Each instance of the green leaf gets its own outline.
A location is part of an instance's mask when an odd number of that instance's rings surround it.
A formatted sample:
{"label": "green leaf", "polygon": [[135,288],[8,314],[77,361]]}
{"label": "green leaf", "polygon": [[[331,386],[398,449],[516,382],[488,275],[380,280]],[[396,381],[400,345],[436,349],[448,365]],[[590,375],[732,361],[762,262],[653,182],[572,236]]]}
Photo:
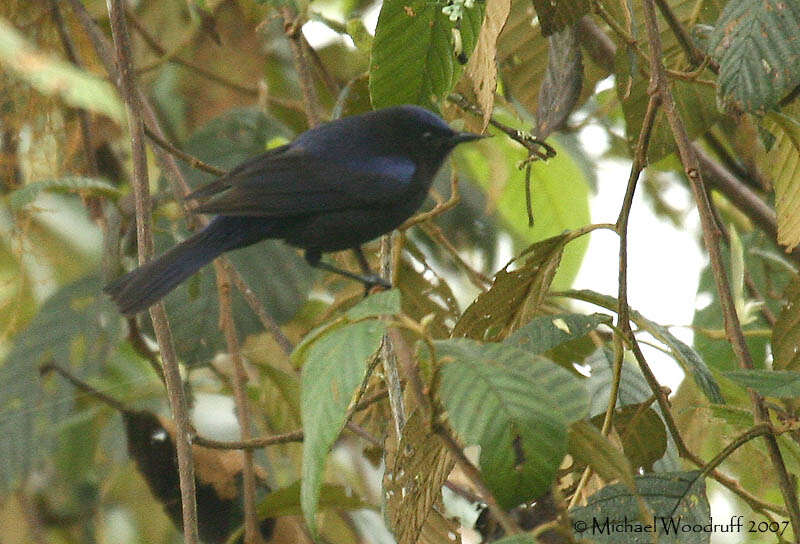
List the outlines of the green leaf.
{"label": "green leaf", "polygon": [[[569,240],[569,235],[561,235],[534,244],[498,272],[490,289],[479,295],[476,299],[465,311],[453,330],[453,337],[468,337],[484,340],[497,340],[505,338],[532,318],[545,296],[558,266],[564,247]],[[514,264],[519,266],[513,270],[508,270]]]}
{"label": "green leaf", "polygon": [[386,290],[367,297],[354,307],[347,312],[346,316],[349,320],[354,321],[371,317],[378,317],[384,315],[399,314],[401,305],[400,291],[397,289]]}
{"label": "green leaf", "polygon": [[114,87],[103,79],[38,50],[30,44],[10,25],[0,18],[0,62],[39,91],[48,95],[58,95],[69,105],[106,115],[121,124],[125,123],[124,109],[116,94]]}
{"label": "green leaf", "polygon": [[656,534],[659,543],[691,544],[707,544],[712,531],[693,531],[692,526],[709,526],[710,509],[705,489],[705,484],[698,471],[686,472],[656,473],[636,476],[636,487],[639,496],[645,499],[655,518],[655,525],[648,528],[639,519],[639,508],[636,495],[622,484],[608,485],[588,498],[587,506],[570,509],[573,526],[576,530],[576,535],[600,543],[628,544],[650,542]]}
{"label": "green leaf", "polygon": [[605,314],[594,313],[589,315],[579,314],[559,314],[537,317],[513,333],[504,343],[515,346],[535,354],[542,354],[559,346],[582,338],[602,324],[610,325],[612,321],[611,317]]}
{"label": "green leaf", "polygon": [[619,480],[631,490],[635,490],[634,472],[630,462],[620,450],[611,443],[607,437],[602,434],[598,428],[586,421],[580,421],[572,424],[569,429],[568,442],[568,451],[578,462],[591,467],[602,478],[606,481],[612,481]]}
{"label": "green leaf", "polygon": [[367,320],[336,328],[318,338],[304,350],[302,378],[301,405],[304,434],[301,503],[304,516],[312,533],[316,532],[316,516],[325,460],[329,451],[344,425],[346,413],[366,375],[368,358],[379,349],[386,326],[378,320]]}
{"label": "green leaf", "polygon": [[[626,457],[635,468],[643,467],[646,472],[653,472],[653,464],[665,455],[667,447],[667,439],[666,428],[658,413],[646,404],[630,404],[615,410],[613,417],[613,426],[616,430]],[[600,429],[606,414],[602,413],[592,418],[592,422]]]}
{"label": "green leaf", "polygon": [[[257,510],[259,519],[274,518],[288,516],[302,515],[302,511],[300,503],[301,487],[301,482],[297,481],[286,487],[270,492],[258,503]],[[320,489],[318,509],[323,510],[331,509],[338,510],[355,510],[369,507],[369,505],[344,487],[339,485],[323,484]]]}
{"label": "green leaf", "polygon": [[750,427],[754,425],[754,419],[752,410],[746,408],[736,407],[728,404],[724,405],[715,405],[713,404],[709,406],[712,416],[721,420],[730,425],[742,428]]}
{"label": "green leaf", "polygon": [[100,179],[77,176],[69,176],[62,178],[32,182],[12,192],[8,197],[8,201],[12,210],[19,210],[34,201],[40,192],[68,193],[78,193],[90,196],[102,196],[116,200],[121,194],[118,188],[104,180]]}
{"label": "green leaf", "polygon": [[736,370],[734,371],[725,372],[725,376],[741,386],[752,388],[760,394],[767,397],[790,398],[800,397],[800,372],[785,370]]}
{"label": "green leaf", "polygon": [[800,276],[796,276],[786,289],[784,295],[786,302],[773,328],[771,342],[773,357],[773,367],[777,370],[800,370],[800,310]]}
{"label": "green leaf", "polygon": [[58,443],[58,435],[52,432],[52,425],[64,420],[72,410],[73,389],[62,380],[48,380],[46,397],[39,378],[39,367],[48,361],[70,370],[81,378],[96,371],[108,358],[116,347],[120,329],[120,320],[114,307],[101,292],[98,277],[85,277],[60,289],[45,301],[27,328],[14,337],[13,344],[0,369],[0,379],[4,385],[0,390],[0,452],[4,460],[0,472],[0,488],[7,488],[18,482],[36,464],[52,455],[53,449]]}
{"label": "green leaf", "polygon": [[501,344],[482,344],[465,338],[435,342],[437,356],[442,363],[440,393],[451,424],[466,445],[481,445],[480,467],[486,482],[501,505],[509,508],[539,496],[548,490],[566,451],[567,425],[586,416],[588,403],[583,380],[549,361],[513,347]]}
{"label": "green leaf", "polygon": [[800,63],[800,42],[797,38],[800,25],[800,5],[794,1],[772,0],[729,0],[717,21],[708,43],[708,52],[720,65],[718,84],[718,100],[721,107],[729,111],[762,113],[776,106],[781,99],[800,83],[800,72],[797,68]]}
{"label": "green leaf", "polygon": [[[605,348],[600,348],[586,360],[590,370],[590,376],[587,381],[587,388],[589,392],[591,401],[590,415],[604,414],[608,406],[614,376],[613,369],[614,357],[612,352]],[[638,368],[623,359],[616,409],[622,407],[647,401],[652,395],[649,386]]]}
{"label": "green leaf", "polygon": [[[527,155],[523,148],[505,136],[499,136],[456,149],[454,153],[459,168],[465,167],[490,198],[486,206],[497,211],[501,225],[507,228],[514,242],[515,251],[522,251],[532,243],[561,235],[566,231],[581,228],[591,222],[589,210],[589,182],[579,163],[579,151],[572,147],[562,144],[558,135],[553,135],[549,142],[557,150],[557,156],[545,162],[539,161],[532,163],[531,184],[534,225],[530,228],[525,202],[525,172],[516,167]],[[587,235],[573,241],[565,250],[553,283],[558,290],[570,286],[579,269],[589,242]],[[515,128],[526,129],[519,121],[500,116],[502,120]]]}
{"label": "green leaf", "polygon": [[543,36],[549,36],[554,33],[562,31],[567,27],[573,25],[589,12],[590,6],[589,0],[533,0],[533,4],[541,26]]}
{"label": "green leaf", "polygon": [[[452,30],[455,26],[441,10],[441,4],[419,0],[386,0],[382,6],[375,33],[370,64],[370,78],[369,85],[372,104],[376,109],[401,104],[416,104],[436,110],[437,105],[453,86],[459,69],[456,65]],[[483,7],[478,2],[474,8],[464,10],[465,15],[461,22],[462,51],[469,56],[475,45],[483,17]]]}
{"label": "green leaf", "polygon": [[786,247],[787,252],[793,250],[800,242],[800,220],[797,211],[800,207],[800,175],[798,175],[798,163],[800,163],[800,105],[793,104],[782,113],[770,112],[764,121],[764,127],[776,138],[760,164],[771,176],[775,191],[775,205],[778,228],[778,243]]}

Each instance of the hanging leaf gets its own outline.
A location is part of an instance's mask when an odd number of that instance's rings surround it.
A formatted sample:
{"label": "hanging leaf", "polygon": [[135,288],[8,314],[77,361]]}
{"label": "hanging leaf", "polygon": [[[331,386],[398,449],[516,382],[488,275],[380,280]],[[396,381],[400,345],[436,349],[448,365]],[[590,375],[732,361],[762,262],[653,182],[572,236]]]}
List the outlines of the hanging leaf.
{"label": "hanging leaf", "polygon": [[576,105],[581,92],[583,80],[583,68],[582,55],[576,28],[569,26],[558,32],[551,35],[548,39],[549,47],[547,68],[540,88],[536,116],[536,134],[538,138],[545,139],[550,133],[562,129],[565,125],[568,117]]}
{"label": "hanging leaf", "polygon": [[786,302],[773,328],[771,341],[773,357],[773,368],[780,370],[800,370],[800,310],[800,277],[796,276],[786,289],[784,295]]}

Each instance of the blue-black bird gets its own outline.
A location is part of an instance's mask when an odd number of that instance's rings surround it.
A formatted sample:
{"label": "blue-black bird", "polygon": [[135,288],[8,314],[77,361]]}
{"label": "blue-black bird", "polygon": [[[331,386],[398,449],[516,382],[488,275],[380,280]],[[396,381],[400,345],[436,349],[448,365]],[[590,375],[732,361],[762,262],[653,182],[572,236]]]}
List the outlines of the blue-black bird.
{"label": "blue-black bird", "polygon": [[[158,257],[110,283],[105,288],[124,315],[130,316],[148,308],[205,265],[224,252],[248,246],[265,239],[280,239],[305,251],[305,258],[310,265],[357,279],[368,285],[387,285],[384,279],[371,274],[360,250],[361,245],[398,227],[422,205],[435,175],[449,153],[457,144],[481,138],[478,134],[454,131],[440,117],[421,107],[407,105],[387,108],[326,123],[305,132],[290,143],[273,149],[238,166],[229,173],[188,195],[188,199],[207,199],[193,211],[218,215],[206,227]],[[354,248],[365,275],[355,274],[321,262],[321,253]]]}

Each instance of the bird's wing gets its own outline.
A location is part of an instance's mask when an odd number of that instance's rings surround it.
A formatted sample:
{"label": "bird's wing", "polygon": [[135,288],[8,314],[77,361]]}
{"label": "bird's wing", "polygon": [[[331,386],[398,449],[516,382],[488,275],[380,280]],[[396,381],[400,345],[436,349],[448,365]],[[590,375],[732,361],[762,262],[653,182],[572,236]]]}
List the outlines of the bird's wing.
{"label": "bird's wing", "polygon": [[398,156],[367,156],[322,158],[306,152],[297,146],[276,152],[270,152],[241,165],[226,176],[194,192],[190,197],[199,198],[216,195],[194,210],[200,213],[276,217],[281,217],[341,209],[388,204],[403,198],[416,168],[412,160]]}

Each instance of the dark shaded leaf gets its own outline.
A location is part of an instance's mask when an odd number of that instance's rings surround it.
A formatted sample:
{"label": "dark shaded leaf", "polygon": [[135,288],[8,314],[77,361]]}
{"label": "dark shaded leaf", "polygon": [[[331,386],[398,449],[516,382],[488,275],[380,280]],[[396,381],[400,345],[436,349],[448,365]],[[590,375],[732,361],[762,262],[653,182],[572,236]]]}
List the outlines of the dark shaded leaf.
{"label": "dark shaded leaf", "polygon": [[[655,526],[648,531],[639,519],[640,514],[636,495],[622,484],[608,485],[590,497],[586,507],[573,508],[570,513],[574,527],[584,529],[577,532],[576,536],[589,537],[595,542],[604,543],[625,544],[641,543],[643,535],[649,543],[656,532],[660,543],[705,544],[709,542],[711,531],[693,531],[691,527],[709,525],[710,509],[705,489],[705,484],[698,471],[687,472],[655,473],[636,477],[637,494],[644,499],[655,516]],[[613,529],[629,523],[634,529]]]}
{"label": "dark shaded leaf", "polygon": [[572,25],[558,32],[553,34],[548,38],[549,48],[547,68],[540,89],[536,117],[537,121],[536,132],[537,137],[544,139],[551,133],[559,130],[565,126],[568,117],[576,105],[581,92],[583,80],[583,68],[582,55],[577,35],[577,31]]}
{"label": "dark shaded leaf", "polygon": [[543,35],[548,36],[576,23],[581,17],[589,12],[590,6],[589,0],[533,0],[533,4],[539,19]]}
{"label": "dark shaded leaf", "polygon": [[[616,430],[620,440],[626,457],[635,468],[643,467],[646,472],[653,472],[653,464],[665,455],[667,447],[667,437],[665,425],[656,411],[644,404],[628,404],[616,410],[613,416],[613,425]],[[604,414],[599,414],[591,419],[598,429],[602,427]]]}
{"label": "dark shaded leaf", "polygon": [[772,0],[729,0],[717,22],[708,42],[708,53],[719,62],[718,97],[720,107],[730,111],[763,112],[776,106],[781,99],[800,83],[800,72],[797,68],[800,63],[800,42],[797,38],[800,27],[800,4],[794,1]]}

